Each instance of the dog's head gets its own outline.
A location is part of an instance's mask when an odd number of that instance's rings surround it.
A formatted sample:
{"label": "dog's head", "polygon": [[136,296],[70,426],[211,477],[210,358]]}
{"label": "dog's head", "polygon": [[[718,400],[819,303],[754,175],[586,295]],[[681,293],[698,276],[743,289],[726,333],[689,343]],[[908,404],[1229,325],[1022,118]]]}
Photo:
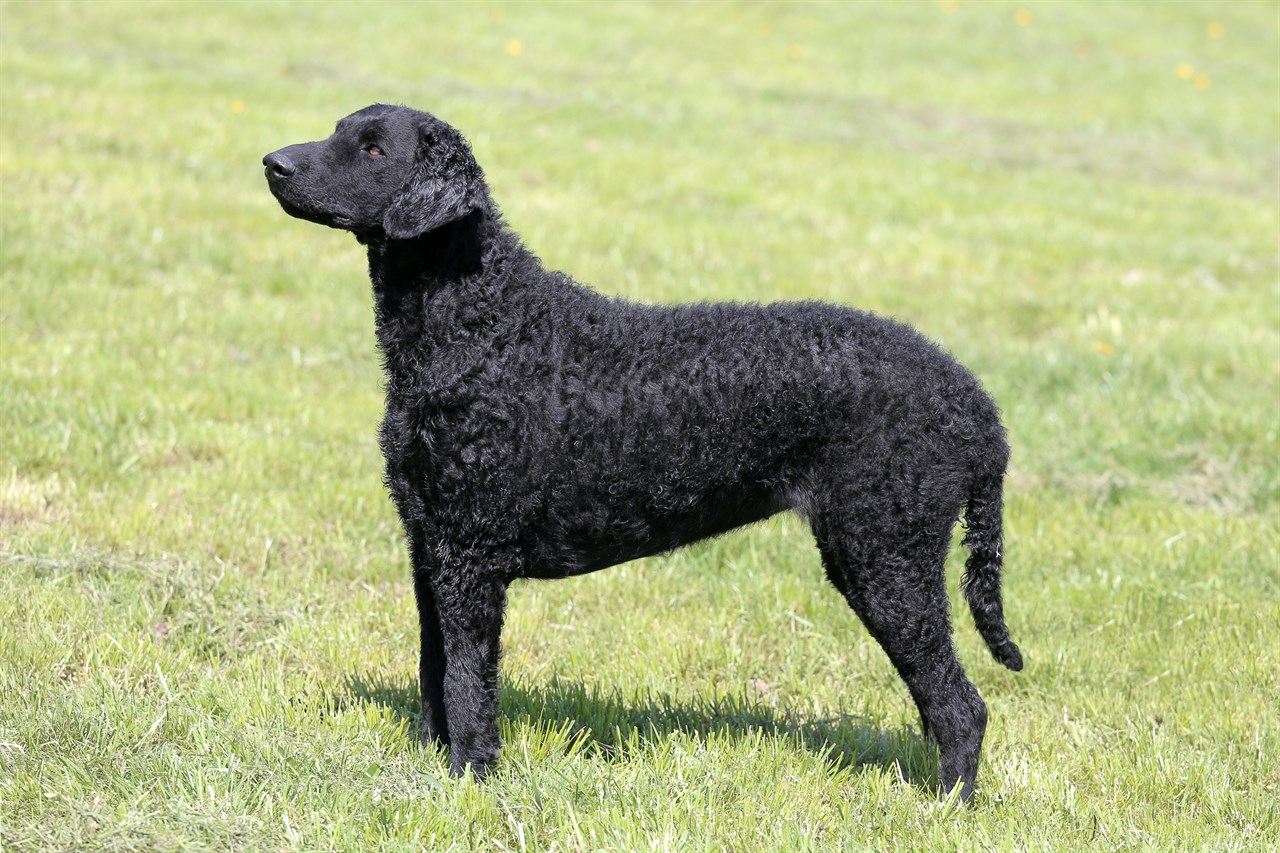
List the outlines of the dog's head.
{"label": "dog's head", "polygon": [[263,157],[263,166],[271,190],[286,212],[296,217],[352,232],[363,239],[384,237],[396,240],[409,239],[432,231],[489,206],[482,173],[462,135],[448,124],[428,114],[397,106],[373,105],[341,119],[329,139],[288,146]]}

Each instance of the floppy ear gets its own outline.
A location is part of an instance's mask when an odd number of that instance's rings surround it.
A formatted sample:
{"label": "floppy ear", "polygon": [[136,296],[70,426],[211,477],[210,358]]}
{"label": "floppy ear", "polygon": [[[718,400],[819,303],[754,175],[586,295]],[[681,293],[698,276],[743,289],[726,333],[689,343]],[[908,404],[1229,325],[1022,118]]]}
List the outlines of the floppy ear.
{"label": "floppy ear", "polygon": [[482,170],[475,161],[468,144],[458,131],[439,120],[428,120],[420,124],[418,145],[411,177],[394,195],[384,215],[383,224],[387,236],[393,239],[406,239],[419,236],[463,217],[473,211],[483,207],[485,198]]}

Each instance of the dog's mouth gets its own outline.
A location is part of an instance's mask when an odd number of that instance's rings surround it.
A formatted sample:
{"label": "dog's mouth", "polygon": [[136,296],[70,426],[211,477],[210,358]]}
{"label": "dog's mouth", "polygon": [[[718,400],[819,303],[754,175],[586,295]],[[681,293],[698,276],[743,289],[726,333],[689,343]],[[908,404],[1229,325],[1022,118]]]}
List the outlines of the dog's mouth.
{"label": "dog's mouth", "polygon": [[286,213],[295,218],[339,229],[349,230],[354,223],[354,218],[344,211],[331,211],[310,209],[302,206],[286,198],[278,191],[276,186],[272,183],[271,188],[278,202]]}

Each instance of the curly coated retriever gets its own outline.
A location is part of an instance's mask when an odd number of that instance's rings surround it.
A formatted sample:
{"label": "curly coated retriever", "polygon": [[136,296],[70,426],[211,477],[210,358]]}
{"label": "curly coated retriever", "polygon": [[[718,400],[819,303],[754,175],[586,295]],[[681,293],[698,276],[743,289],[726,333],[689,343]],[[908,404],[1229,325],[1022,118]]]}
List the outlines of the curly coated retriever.
{"label": "curly coated retriever", "polygon": [[997,408],[970,372],[905,324],[821,303],[645,305],[603,296],[544,266],[505,225],[467,143],[456,129],[429,114],[376,104],[342,119],[328,140],[292,145],[264,157],[266,181],[286,213],[353,233],[367,248],[378,336],[387,378],[385,418],[379,432],[387,482],[407,535],[420,620],[423,739],[450,746],[452,773],[483,775],[498,756],[498,653],[507,587],[516,578],[559,578],[582,574],[707,538],[791,508],[810,522],[827,575],[882,646],[911,692],[926,732],[938,742],[943,792],[960,782],[966,800],[973,791],[988,711],[953,650],[944,565],[953,526],[964,509],[969,551],[964,588],[978,629],[999,662],[1016,671],[1023,661],[1005,626],[1001,603],[1002,485],[1009,452]]}

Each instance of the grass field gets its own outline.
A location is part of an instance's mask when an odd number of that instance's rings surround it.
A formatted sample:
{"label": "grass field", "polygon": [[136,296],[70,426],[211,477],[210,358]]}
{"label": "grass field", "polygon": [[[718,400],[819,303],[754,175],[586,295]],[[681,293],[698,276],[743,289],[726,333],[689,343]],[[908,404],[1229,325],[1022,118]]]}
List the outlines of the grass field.
{"label": "grass field", "polygon": [[[1275,3],[560,4],[0,3],[0,850],[387,850],[1276,849],[1280,839],[1280,12]],[[515,586],[504,640],[503,759],[488,783],[448,780],[446,757],[415,745],[417,622],[397,520],[379,479],[380,376],[363,253],[350,237],[287,218],[267,192],[258,161],[270,149],[326,135],[338,117],[376,100],[434,111],[467,132],[511,223],[547,262],[604,291],[646,300],[825,298],[896,316],[932,335],[977,372],[1004,410],[1016,459],[1008,482],[1006,612],[1029,666],[1013,675],[989,659],[965,609],[956,608],[957,645],[993,716],[973,807],[937,804],[934,765],[904,688],[879,649],[825,580],[806,528],[788,516],[673,554],[571,581]]]}

